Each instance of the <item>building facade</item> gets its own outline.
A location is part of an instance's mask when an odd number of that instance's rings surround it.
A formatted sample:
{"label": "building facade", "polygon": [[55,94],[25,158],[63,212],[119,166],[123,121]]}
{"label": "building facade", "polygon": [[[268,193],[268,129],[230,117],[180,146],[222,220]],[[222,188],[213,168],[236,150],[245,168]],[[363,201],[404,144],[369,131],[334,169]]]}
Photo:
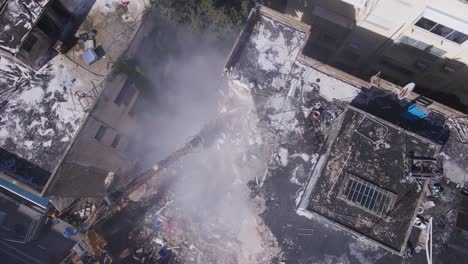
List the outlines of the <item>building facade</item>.
{"label": "building facade", "polygon": [[[304,51],[306,55],[366,80],[380,71],[382,78],[399,85],[404,85],[409,82],[415,82],[419,93],[427,95],[433,99],[466,111],[468,103],[468,66],[468,2],[461,0],[438,1],[434,0],[388,0],[384,1],[374,0],[334,0],[330,1],[311,1],[306,10],[309,14],[303,14],[302,20],[312,25],[311,36]],[[296,7],[289,7],[289,12],[293,12]]]}
{"label": "building facade", "polygon": [[49,60],[55,56],[70,32],[66,29],[71,26],[72,19],[72,15],[65,7],[60,0],[41,0],[37,1],[29,0],[2,0],[0,3],[0,24],[2,27],[0,34],[0,54],[11,58],[15,58],[34,69],[37,69],[46,64]]}
{"label": "building facade", "polygon": [[[78,198],[103,198],[111,184],[124,184],[121,176],[131,176],[137,159],[135,153],[135,143],[139,141],[137,121],[134,111],[140,91],[132,81],[128,79],[127,75],[114,73],[109,76],[101,88],[98,87],[87,94],[80,94],[77,104],[84,105],[80,124],[75,128],[71,130],[72,134],[66,142],[55,141],[54,156],[44,155],[51,147],[40,143],[38,148],[34,148],[30,150],[31,157],[9,145],[5,145],[0,148],[0,188],[12,193],[42,208],[46,208],[51,196],[55,197],[55,201],[65,198],[69,203]],[[51,134],[51,140],[56,140],[62,136],[57,131]],[[66,123],[58,126],[64,128],[71,125]],[[39,136],[32,140],[43,141]]]}
{"label": "building facade", "polygon": [[140,93],[133,82],[125,74],[111,74],[94,106],[87,115],[75,138],[72,142],[55,168],[41,193],[42,196],[52,196],[70,198],[103,197],[110,183],[105,184],[106,178],[110,181],[118,181],[122,179],[113,179],[112,175],[122,176],[130,174],[134,167],[136,159],[132,150],[138,138],[138,125],[133,111]]}

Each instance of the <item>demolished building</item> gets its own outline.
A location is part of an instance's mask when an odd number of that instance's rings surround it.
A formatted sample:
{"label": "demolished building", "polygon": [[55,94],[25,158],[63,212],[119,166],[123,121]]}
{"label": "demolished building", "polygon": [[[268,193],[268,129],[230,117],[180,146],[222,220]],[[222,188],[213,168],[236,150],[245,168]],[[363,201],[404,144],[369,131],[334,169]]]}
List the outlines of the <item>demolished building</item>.
{"label": "demolished building", "polygon": [[[3,92],[0,97],[2,113],[0,135],[0,187],[22,197],[44,209],[47,205],[49,197],[62,197],[61,202],[56,201],[57,209],[63,209],[78,197],[103,197],[115,174],[124,173],[134,168],[134,148],[137,137],[134,133],[135,125],[134,110],[140,91],[134,81],[129,79],[125,73],[98,74],[74,61],[65,55],[57,56],[40,72],[30,69],[35,67],[21,58],[23,44],[46,26],[50,26],[59,31],[57,36],[66,33],[64,27],[67,21],[62,21],[62,16],[71,19],[66,10],[81,5],[76,14],[86,15],[93,3],[86,1],[63,2],[67,9],[62,8],[61,1],[0,1],[3,23],[13,23],[0,33],[0,49],[4,51],[0,55],[0,70],[3,76],[0,82]],[[31,52],[37,52],[31,63],[39,62],[52,46],[53,39],[42,39],[38,36],[31,48]],[[124,28],[129,35],[127,41],[114,46],[113,54],[119,56],[127,50],[139,28],[141,20],[130,28]],[[94,15],[101,8],[97,6],[92,10]],[[112,34],[102,33],[100,37],[105,38]],[[120,18],[119,14],[112,14],[112,18],[116,17]],[[61,24],[57,28],[52,24]],[[108,67],[105,72],[113,70]]]}
{"label": "demolished building", "polygon": [[423,193],[421,190],[425,183],[407,179],[409,172],[409,167],[407,163],[407,154],[423,157],[432,157],[438,154],[440,146],[413,133],[404,130],[390,123],[350,106],[335,123],[328,142],[329,148],[312,173],[308,188],[303,198],[301,210],[319,215],[327,221],[331,221],[340,225],[346,230],[359,236],[363,236],[373,241],[378,245],[400,255],[404,252]]}
{"label": "demolished building", "polygon": [[[396,95],[402,88],[377,76],[369,82],[360,79],[306,56],[303,51],[313,28],[293,18],[264,7],[260,7],[251,12],[246,26],[235,43],[225,67],[225,72],[230,80],[230,85],[237,91],[251,95],[258,106],[259,112],[267,115],[260,117],[276,129],[284,132],[284,141],[297,142],[296,136],[307,138],[314,129],[325,135],[326,141],[316,138],[311,142],[316,152],[294,155],[313,160],[303,189],[296,189],[295,208],[297,214],[329,223],[398,255],[403,254],[424,194],[423,188],[428,178],[440,177],[443,171],[434,157],[438,156],[442,145],[448,141],[453,141],[446,125],[446,118],[465,115],[431,100],[423,105],[431,112],[427,122],[423,120],[416,122],[405,120],[403,114],[411,103],[421,103],[428,100],[414,93],[404,100],[398,100]],[[281,166],[288,166],[288,149],[280,148],[278,159]],[[297,166],[292,175],[280,175],[299,185]],[[420,170],[412,163],[421,161],[429,164],[430,170]],[[278,198],[281,194],[273,193],[274,203],[283,204]],[[275,172],[268,171],[258,181],[261,186],[267,175]],[[285,199],[289,199],[294,193],[284,194]],[[303,230],[313,230],[308,226]],[[447,149],[455,148],[450,144]],[[345,111],[334,111],[341,108]]]}
{"label": "demolished building", "polygon": [[0,1],[0,24],[2,28],[0,35],[0,47],[1,55],[16,59],[29,66],[34,69],[38,69],[42,66],[63,48],[63,44],[68,33],[67,27],[71,27],[69,23],[72,16],[70,12],[66,9],[60,0],[46,0],[36,1],[30,0],[26,1],[10,0]]}

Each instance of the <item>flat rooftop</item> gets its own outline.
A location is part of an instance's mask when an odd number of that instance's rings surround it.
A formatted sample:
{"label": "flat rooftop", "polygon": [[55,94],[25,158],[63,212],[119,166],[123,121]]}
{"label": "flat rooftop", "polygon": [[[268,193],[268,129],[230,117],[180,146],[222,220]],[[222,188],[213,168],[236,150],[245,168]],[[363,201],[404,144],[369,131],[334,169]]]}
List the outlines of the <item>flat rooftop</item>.
{"label": "flat rooftop", "polygon": [[40,73],[36,73],[30,69],[14,62],[8,58],[0,56],[0,88],[3,92],[0,96],[1,107],[0,130],[0,170],[7,175],[39,192],[41,191],[78,129],[86,113],[84,100],[79,98],[77,93],[89,93],[93,87],[88,80],[92,80],[94,76],[78,70],[74,65],[62,60],[58,57],[53,60],[49,67]]}
{"label": "flat rooftop", "polygon": [[326,87],[325,89],[318,89],[319,95],[327,101],[338,100],[351,101],[359,94],[360,88],[342,81],[334,76],[317,71],[303,60],[302,50],[308,37],[310,26],[265,7],[252,10],[247,23],[235,44],[225,66],[225,72],[235,83],[245,87],[250,86],[254,93],[260,94],[288,93],[288,98],[315,91],[317,86]]}
{"label": "flat rooftop", "polygon": [[[0,177],[34,193],[43,191],[53,172],[67,152],[68,147],[74,139],[101,91],[112,76],[107,74],[114,68],[110,65],[116,62],[112,58],[118,58],[125,51],[140,27],[146,7],[143,0],[132,1],[128,11],[131,18],[127,19],[113,11],[121,2],[115,1],[108,5],[102,1],[72,0],[61,3],[76,16],[88,16],[93,19],[95,28],[98,33],[96,38],[108,56],[102,58],[91,65],[86,65],[80,55],[83,50],[77,45],[65,55],[56,56],[37,72],[0,54],[0,113]],[[19,26],[23,25],[22,29],[30,29],[50,0],[0,0],[1,13],[0,22],[3,29],[6,24],[1,21],[8,18]],[[2,47],[2,38],[18,40],[5,29],[4,29],[0,34],[0,50]],[[70,185],[70,178],[63,177],[62,183]],[[7,50],[17,48],[9,42]]]}
{"label": "flat rooftop", "polygon": [[2,29],[0,32],[0,48],[14,54],[18,51],[20,45],[25,37],[33,27],[43,10],[50,0],[0,0],[0,26]]}
{"label": "flat rooftop", "polygon": [[411,154],[416,157],[432,157],[438,154],[440,146],[415,134],[409,132],[356,108],[349,106],[338,120],[335,129],[334,139],[330,144],[324,166],[317,166],[315,174],[319,178],[310,180],[315,182],[309,200],[307,209],[324,217],[329,220],[339,224],[352,232],[366,237],[389,249],[401,253],[405,248],[419,201],[422,195],[422,189],[417,181],[407,179],[407,156]]}

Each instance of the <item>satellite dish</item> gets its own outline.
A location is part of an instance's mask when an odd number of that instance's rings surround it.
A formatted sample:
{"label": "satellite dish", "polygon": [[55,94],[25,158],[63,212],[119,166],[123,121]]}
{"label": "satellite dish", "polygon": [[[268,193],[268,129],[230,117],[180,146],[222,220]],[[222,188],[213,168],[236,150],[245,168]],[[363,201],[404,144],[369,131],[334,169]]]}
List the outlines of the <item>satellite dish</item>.
{"label": "satellite dish", "polygon": [[401,100],[408,97],[409,95],[414,89],[416,85],[414,85],[416,84],[411,82],[411,83],[406,84],[403,88],[398,94],[398,99]]}

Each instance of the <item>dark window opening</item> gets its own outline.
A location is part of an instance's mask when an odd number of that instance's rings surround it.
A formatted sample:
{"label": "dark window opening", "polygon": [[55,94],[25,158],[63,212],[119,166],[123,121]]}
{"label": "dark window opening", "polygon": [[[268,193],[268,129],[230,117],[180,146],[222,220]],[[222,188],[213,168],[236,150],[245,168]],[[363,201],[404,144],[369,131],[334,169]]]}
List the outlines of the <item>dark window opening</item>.
{"label": "dark window opening", "polygon": [[467,40],[468,39],[468,35],[462,33],[457,31],[454,31],[454,32],[447,36],[447,39],[457,43],[460,44],[461,44]]}
{"label": "dark window opening", "polygon": [[421,41],[416,40],[405,35],[404,35],[398,40],[402,43],[412,46],[416,48],[430,53],[436,56],[441,57],[445,54],[446,54],[446,51],[433,46]]}
{"label": "dark window opening", "polygon": [[442,37],[448,40],[461,44],[468,39],[468,35],[465,34],[457,31],[451,28],[435,22],[426,18],[422,17],[414,25]]}
{"label": "dark window opening", "polygon": [[116,148],[118,145],[120,141],[120,135],[117,134],[111,144],[112,149],[113,148]]}
{"label": "dark window opening", "polygon": [[449,35],[453,30],[451,28],[444,26],[440,24],[438,24],[431,32],[438,35],[442,37],[445,37]]}
{"label": "dark window opening", "polygon": [[101,141],[105,134],[107,129],[104,125],[101,125],[98,130],[95,136],[95,139],[99,141]]}
{"label": "dark window opening", "polygon": [[437,23],[433,21],[423,17],[417,21],[415,25],[419,27],[429,31],[434,28],[437,24]]}
{"label": "dark window opening", "polygon": [[30,34],[25,40],[23,44],[22,49],[26,51],[26,52],[30,52],[37,41],[38,39],[34,35]]}
{"label": "dark window opening", "polygon": [[136,93],[136,90],[132,82],[127,81],[117,96],[114,101],[115,104],[119,105],[119,106],[123,104],[123,105],[128,106]]}

